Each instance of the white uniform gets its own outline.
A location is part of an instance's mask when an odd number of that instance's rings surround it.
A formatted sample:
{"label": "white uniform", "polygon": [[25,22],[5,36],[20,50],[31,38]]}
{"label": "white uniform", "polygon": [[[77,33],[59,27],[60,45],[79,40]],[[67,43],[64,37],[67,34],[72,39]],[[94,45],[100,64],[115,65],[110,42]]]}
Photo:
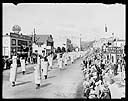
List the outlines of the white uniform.
{"label": "white uniform", "polygon": [[63,66],[62,59],[63,58],[59,58],[59,67],[61,70]]}
{"label": "white uniform", "polygon": [[41,60],[41,69],[43,69],[44,61],[43,57]]}
{"label": "white uniform", "polygon": [[40,84],[41,82],[41,71],[40,58],[38,57],[36,66],[34,67],[35,71],[34,70],[35,80],[35,84]]}
{"label": "white uniform", "polygon": [[72,64],[74,61],[74,55],[73,53],[70,55],[71,59]]}
{"label": "white uniform", "polygon": [[20,59],[21,65],[21,67],[22,71],[26,71],[25,60],[26,59]]}
{"label": "white uniform", "polygon": [[48,57],[49,67],[52,67],[52,64],[53,60],[52,55],[49,55]]}
{"label": "white uniform", "polygon": [[43,63],[43,75],[48,75],[48,63],[49,62],[45,61]]}
{"label": "white uniform", "polygon": [[66,66],[67,62],[67,54],[65,52],[64,57],[64,63]]}
{"label": "white uniform", "polygon": [[60,54],[58,52],[57,57],[57,66],[59,66],[59,62]]}
{"label": "white uniform", "polygon": [[16,77],[17,67],[17,56],[13,56],[12,58],[12,62],[10,70],[10,81],[11,83],[16,81]]}

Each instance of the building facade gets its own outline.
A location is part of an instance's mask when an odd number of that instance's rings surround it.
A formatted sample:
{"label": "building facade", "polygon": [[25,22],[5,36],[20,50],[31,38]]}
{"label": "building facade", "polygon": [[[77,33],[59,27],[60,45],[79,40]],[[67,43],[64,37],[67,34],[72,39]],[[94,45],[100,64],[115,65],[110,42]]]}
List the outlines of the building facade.
{"label": "building facade", "polygon": [[37,53],[41,55],[45,55],[51,52],[54,52],[54,43],[52,35],[48,34],[50,35],[36,35],[36,39],[37,39],[35,43],[33,43],[32,47],[32,51],[33,53]]}
{"label": "building facade", "polygon": [[3,47],[2,55],[6,57],[11,58],[11,57],[13,54],[14,53],[20,53],[22,49],[21,50],[21,46],[25,46],[22,48],[26,47],[29,47],[29,52],[33,51],[32,50],[31,48],[32,44],[32,37],[25,35],[16,33],[12,33],[8,34],[8,32],[5,36],[4,34],[2,40],[3,38],[3,45],[2,49]]}

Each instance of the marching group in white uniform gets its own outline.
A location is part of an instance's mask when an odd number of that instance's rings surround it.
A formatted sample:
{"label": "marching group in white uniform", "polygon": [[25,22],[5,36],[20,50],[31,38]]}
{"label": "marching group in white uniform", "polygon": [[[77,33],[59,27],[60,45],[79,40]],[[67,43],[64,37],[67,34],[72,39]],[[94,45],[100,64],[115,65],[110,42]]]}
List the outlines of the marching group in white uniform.
{"label": "marching group in white uniform", "polygon": [[[38,86],[35,88],[39,88],[41,83],[42,77],[42,76],[46,79],[47,79],[48,73],[48,69],[52,69],[53,67],[53,56],[51,53],[50,55],[42,57],[41,55],[37,55],[37,64],[34,65],[34,74],[35,84]],[[71,61],[71,63],[74,63],[76,59],[77,59],[85,55],[85,52],[81,51],[77,52],[72,52],[58,53],[57,56],[57,63],[58,61],[57,65],[60,70],[62,70],[64,66],[68,65],[68,61]],[[17,71],[17,56],[15,55],[13,56],[12,57],[12,62],[10,70],[10,82],[12,86],[15,86]],[[26,71],[26,67],[25,60],[22,56],[20,59],[21,64],[21,68],[24,75]]]}

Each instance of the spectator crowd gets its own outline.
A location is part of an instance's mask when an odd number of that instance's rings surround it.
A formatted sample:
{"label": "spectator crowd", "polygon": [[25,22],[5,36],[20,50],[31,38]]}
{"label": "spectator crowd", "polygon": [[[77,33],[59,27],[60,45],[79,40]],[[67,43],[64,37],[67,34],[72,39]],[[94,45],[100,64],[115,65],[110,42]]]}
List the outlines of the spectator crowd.
{"label": "spectator crowd", "polygon": [[125,62],[124,57],[120,56],[116,63],[111,62],[110,58],[106,58],[105,54],[104,54],[101,52],[91,51],[93,52],[88,52],[84,57],[81,64],[81,68],[83,75],[83,94],[85,98],[90,99],[111,99],[111,93],[112,93],[109,87],[113,82],[114,84],[114,79],[113,79],[116,75],[121,74],[121,82],[124,82],[125,80]]}

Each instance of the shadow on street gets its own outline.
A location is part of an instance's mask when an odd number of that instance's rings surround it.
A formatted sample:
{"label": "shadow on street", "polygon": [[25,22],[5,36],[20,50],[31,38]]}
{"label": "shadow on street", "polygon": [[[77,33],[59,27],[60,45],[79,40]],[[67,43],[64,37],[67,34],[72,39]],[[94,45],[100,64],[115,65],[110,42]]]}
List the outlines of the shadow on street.
{"label": "shadow on street", "polygon": [[46,87],[52,84],[53,83],[47,83],[45,84],[40,86],[40,88],[45,87]]}
{"label": "shadow on street", "polygon": [[76,94],[75,98],[79,98],[83,99],[83,87],[82,82],[80,82],[77,88]]}
{"label": "shadow on street", "polygon": [[53,78],[57,76],[51,76],[47,78]]}
{"label": "shadow on street", "polygon": [[25,81],[27,82],[22,82],[15,85],[16,86],[22,85],[27,83],[31,83],[33,81]]}

